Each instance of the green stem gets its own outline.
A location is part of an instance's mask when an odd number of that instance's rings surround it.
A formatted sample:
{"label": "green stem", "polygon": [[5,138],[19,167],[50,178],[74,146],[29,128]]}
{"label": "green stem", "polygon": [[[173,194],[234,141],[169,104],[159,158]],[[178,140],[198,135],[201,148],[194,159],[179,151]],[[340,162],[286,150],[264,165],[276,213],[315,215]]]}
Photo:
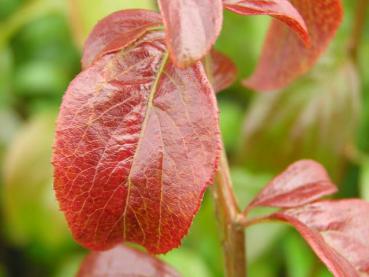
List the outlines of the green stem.
{"label": "green stem", "polygon": [[225,268],[225,277],[246,277],[247,273],[245,243],[245,237],[244,228],[238,224],[241,213],[236,200],[232,186],[229,167],[224,149],[220,160],[219,167],[216,177],[216,181],[212,189],[213,197],[215,202],[218,221],[221,229]]}
{"label": "green stem", "polygon": [[368,12],[369,4],[369,0],[357,0],[356,13],[355,11],[353,27],[350,43],[349,46],[349,53],[354,62],[357,63],[358,61],[358,52],[364,31],[366,19],[367,18],[366,13]]}

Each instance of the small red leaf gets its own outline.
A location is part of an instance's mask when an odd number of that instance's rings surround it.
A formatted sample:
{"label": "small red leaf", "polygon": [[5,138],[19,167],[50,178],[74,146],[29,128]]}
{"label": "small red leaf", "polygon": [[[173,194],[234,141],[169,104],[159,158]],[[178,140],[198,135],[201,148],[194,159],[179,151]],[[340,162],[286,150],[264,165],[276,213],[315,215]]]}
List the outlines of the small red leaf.
{"label": "small red leaf", "polygon": [[310,160],[301,160],[291,165],[283,172],[272,180],[254,199],[249,205],[248,209],[258,206],[263,206],[287,208],[300,206],[314,201],[326,195],[335,193],[337,190],[335,186],[331,181],[325,169],[317,162]]}
{"label": "small red leaf", "polygon": [[184,67],[189,65],[203,58],[210,50],[221,30],[223,17],[223,5],[222,0],[158,0],[166,30],[167,42],[170,54],[172,59],[177,66]]}
{"label": "small red leaf", "polygon": [[233,84],[236,80],[237,76],[237,69],[235,65],[230,58],[229,58],[224,54],[220,52],[213,49],[208,56],[204,59],[204,65],[209,79],[212,85],[215,92],[217,93],[227,88]]}
{"label": "small red leaf", "polygon": [[342,20],[343,14],[342,5],[340,0],[327,0],[323,1],[307,0],[291,0],[292,5],[297,9],[302,16],[307,26],[310,36],[311,46],[307,48],[285,25],[276,20],[273,21],[267,36],[258,66],[252,76],[248,79],[244,81],[244,85],[255,90],[264,91],[280,89],[292,82],[297,77],[307,72],[315,63],[323,51],[325,50],[335,34]]}
{"label": "small red leaf", "polygon": [[182,238],[187,232],[195,214],[199,208],[205,188],[211,183],[217,164],[220,140],[218,126],[218,116],[215,96],[200,62],[185,69],[176,68],[168,59],[163,31],[152,31],[119,52],[105,55],[75,78],[69,87],[64,97],[57,124],[57,132],[53,160],[55,171],[54,186],[61,208],[64,212],[75,239],[84,246],[96,250],[107,249],[122,241],[130,241],[143,245],[152,253],[163,253],[179,245]]}
{"label": "small red leaf", "polygon": [[310,41],[308,31],[305,23],[303,19],[300,14],[288,0],[224,0],[224,4],[225,8],[239,14],[244,15],[269,15],[283,22],[293,30],[297,33],[305,44],[309,45]]}
{"label": "small red leaf", "polygon": [[148,10],[122,10],[124,11],[119,11],[112,14],[99,21],[90,34],[85,44],[82,61],[82,67],[86,68],[92,64],[96,60],[100,57],[106,54],[118,51],[139,38],[152,27],[161,25],[162,21],[159,14]]}
{"label": "small red leaf", "polygon": [[120,245],[108,251],[100,252],[92,252],[85,258],[80,267],[77,277],[90,277],[113,276],[118,277],[131,276],[150,277],[154,276],[167,277],[179,277],[180,275],[173,269],[158,259],[143,252],[121,245]]}
{"label": "small red leaf", "polygon": [[318,202],[301,207],[278,212],[270,218],[288,222],[294,226],[309,244],[318,256],[336,277],[355,277],[364,276],[361,274],[369,274],[369,221],[367,217],[369,213],[369,203],[361,200],[354,199],[350,200],[330,201],[324,201]]}

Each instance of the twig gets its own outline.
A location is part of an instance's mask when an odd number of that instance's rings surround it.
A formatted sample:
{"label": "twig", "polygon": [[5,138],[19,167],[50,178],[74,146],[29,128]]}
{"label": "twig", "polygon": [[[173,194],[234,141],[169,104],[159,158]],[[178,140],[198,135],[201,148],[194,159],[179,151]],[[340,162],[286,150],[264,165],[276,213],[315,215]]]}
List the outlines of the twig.
{"label": "twig", "polygon": [[369,0],[357,0],[357,4],[356,11],[354,16],[354,20],[352,34],[351,39],[349,45],[349,54],[355,63],[359,62],[358,61],[358,52],[359,48],[362,38],[365,26],[365,22],[367,17],[366,14],[368,10],[369,6]]}
{"label": "twig", "polygon": [[245,237],[244,228],[239,225],[239,218],[241,215],[239,208],[237,204],[232,185],[229,168],[225,152],[223,147],[222,157],[221,157],[218,171],[216,177],[216,182],[212,189],[213,196],[216,207],[219,225],[221,229],[225,266],[225,276],[230,277],[246,277],[247,273],[245,243]]}

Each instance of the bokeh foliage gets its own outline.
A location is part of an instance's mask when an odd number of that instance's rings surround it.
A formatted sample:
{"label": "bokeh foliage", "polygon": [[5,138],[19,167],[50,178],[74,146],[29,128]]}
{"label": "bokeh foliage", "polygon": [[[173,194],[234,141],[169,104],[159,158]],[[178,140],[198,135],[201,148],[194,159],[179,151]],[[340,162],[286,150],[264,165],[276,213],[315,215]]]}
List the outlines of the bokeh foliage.
{"label": "bokeh foliage", "polygon": [[[0,0],[0,209],[0,276],[72,276],[86,251],[74,243],[56,203],[52,190],[52,173],[50,158],[55,118],[62,96],[70,81],[80,70],[80,58],[83,41],[96,21],[109,13],[124,8],[143,8],[156,9],[156,4],[149,0],[92,0]],[[369,20],[366,25],[363,39],[359,51],[359,63],[352,63],[347,53],[353,22],[355,1],[345,0],[346,13],[344,23],[330,49],[312,71],[283,91],[260,95],[244,88],[238,83],[218,95],[222,133],[232,166],[232,174],[236,193],[242,207],[272,176],[297,159],[313,157],[325,165],[341,189],[344,197],[358,196],[369,200],[369,67]],[[262,276],[316,277],[330,276],[298,235],[287,227],[274,224],[254,227],[248,231],[248,255],[250,276]],[[222,257],[211,195],[205,195],[204,202],[182,247],[162,257],[186,276],[192,277],[222,276]],[[215,47],[230,56],[235,62],[239,71],[239,79],[250,74],[255,66],[269,21],[268,17],[258,16],[243,17],[225,11],[224,29]]]}

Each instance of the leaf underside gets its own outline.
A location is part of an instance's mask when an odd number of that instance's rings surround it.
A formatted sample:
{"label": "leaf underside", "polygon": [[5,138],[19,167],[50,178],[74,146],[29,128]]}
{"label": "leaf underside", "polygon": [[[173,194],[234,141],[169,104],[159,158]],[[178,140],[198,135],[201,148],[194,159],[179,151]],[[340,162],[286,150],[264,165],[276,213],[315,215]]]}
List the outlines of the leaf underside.
{"label": "leaf underside", "polygon": [[77,277],[94,277],[109,276],[130,277],[134,276],[147,277],[157,276],[166,277],[179,277],[180,275],[173,269],[158,259],[140,251],[121,245],[120,245],[108,251],[100,252],[92,252],[85,258],[80,267]]}
{"label": "leaf underside", "polygon": [[[205,188],[211,183],[217,164],[220,143],[216,102],[214,94],[200,62],[185,69],[178,68],[169,60],[163,31],[147,31],[143,36],[116,52],[104,54],[75,78],[65,94],[57,124],[57,132],[53,158],[55,173],[54,187],[62,210],[65,214],[75,239],[85,247],[96,250],[108,249],[122,241],[131,241],[142,245],[152,253],[164,253],[179,245],[182,238],[187,232],[195,214],[199,208]],[[106,43],[115,39],[111,37]]]}
{"label": "leaf underside", "polygon": [[307,46],[310,44],[310,40],[308,30],[303,18],[302,18],[300,14],[291,3],[287,0],[251,0],[224,0],[224,7],[229,10],[242,15],[269,15],[280,21],[285,24],[293,31],[299,36],[303,43]]}
{"label": "leaf underside", "polygon": [[307,205],[300,208],[294,208],[279,212],[271,216],[271,219],[281,220],[289,223],[294,226],[309,244],[317,255],[326,265],[335,277],[352,277],[367,276],[369,273],[369,245],[368,241],[369,231],[369,221],[366,219],[369,212],[369,203],[356,199],[350,200],[328,201],[322,201]]}
{"label": "leaf underside", "polygon": [[180,67],[185,67],[193,63],[202,59],[210,50],[221,30],[223,18],[223,5],[222,0],[160,0],[158,1],[163,18],[165,28],[167,43],[170,55],[175,64]]}
{"label": "leaf underside", "polygon": [[332,183],[326,171],[323,166],[316,162],[311,160],[301,160],[291,165],[283,172],[272,180],[253,200],[248,207],[264,206],[284,208],[288,208],[301,206],[319,199],[324,196],[335,193],[337,190],[336,186]]}

